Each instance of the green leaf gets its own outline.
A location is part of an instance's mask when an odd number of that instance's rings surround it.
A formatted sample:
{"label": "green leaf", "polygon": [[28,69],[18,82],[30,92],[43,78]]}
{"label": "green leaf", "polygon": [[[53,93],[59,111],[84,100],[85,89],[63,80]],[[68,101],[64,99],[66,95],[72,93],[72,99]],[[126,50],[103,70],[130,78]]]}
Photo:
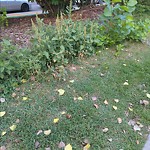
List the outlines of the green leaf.
{"label": "green leaf", "polygon": [[104,16],[109,17],[107,16],[112,16],[112,9],[109,9],[112,7],[108,8],[107,6],[104,10]]}
{"label": "green leaf", "polygon": [[129,10],[127,6],[120,6],[121,9],[125,11],[128,11]]}
{"label": "green leaf", "polygon": [[112,0],[112,3],[116,3],[121,2],[121,0]]}
{"label": "green leaf", "polygon": [[48,60],[49,58],[49,53],[46,51],[44,51],[43,54]]}
{"label": "green leaf", "polygon": [[129,6],[135,6],[137,4],[137,0],[128,0],[130,1],[126,4]]}
{"label": "green leaf", "polygon": [[62,45],[61,44],[60,49],[63,51],[65,51],[65,47]]}

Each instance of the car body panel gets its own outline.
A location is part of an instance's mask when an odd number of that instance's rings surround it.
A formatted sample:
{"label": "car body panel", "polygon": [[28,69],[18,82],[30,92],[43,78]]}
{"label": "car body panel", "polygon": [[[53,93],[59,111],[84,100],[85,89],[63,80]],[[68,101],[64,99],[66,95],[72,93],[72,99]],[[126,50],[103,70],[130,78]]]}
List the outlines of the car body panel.
{"label": "car body panel", "polygon": [[30,11],[31,7],[31,2],[28,2],[28,0],[0,0],[0,8],[5,8],[7,12],[8,11],[20,11],[21,9],[22,4],[26,3],[27,5],[28,3],[29,9]]}

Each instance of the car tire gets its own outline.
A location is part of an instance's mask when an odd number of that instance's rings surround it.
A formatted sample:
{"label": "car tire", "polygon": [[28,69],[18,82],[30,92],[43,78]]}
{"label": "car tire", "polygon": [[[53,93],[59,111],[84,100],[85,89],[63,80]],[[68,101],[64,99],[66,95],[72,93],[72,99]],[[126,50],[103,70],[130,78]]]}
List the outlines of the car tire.
{"label": "car tire", "polygon": [[28,12],[29,10],[29,5],[25,3],[21,5],[21,11],[24,12]]}

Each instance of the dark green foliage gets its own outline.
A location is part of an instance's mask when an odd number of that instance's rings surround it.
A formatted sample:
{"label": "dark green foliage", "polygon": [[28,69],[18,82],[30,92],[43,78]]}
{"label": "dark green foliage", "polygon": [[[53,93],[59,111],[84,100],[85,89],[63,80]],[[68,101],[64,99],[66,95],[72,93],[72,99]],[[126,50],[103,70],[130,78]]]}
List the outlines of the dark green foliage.
{"label": "dark green foliage", "polygon": [[4,9],[0,9],[0,27],[5,25],[9,25],[8,24],[6,16],[6,10]]}
{"label": "dark green foliage", "polygon": [[131,40],[141,41],[146,38],[147,33],[150,31],[150,20],[148,19],[144,21],[136,21],[131,13],[135,10],[136,0],[131,0],[126,3],[126,5],[121,5],[117,3],[117,4],[112,5],[110,4],[110,0],[106,0],[107,5],[104,11],[104,14],[101,16],[100,21],[102,21],[101,25],[100,26],[100,33],[99,38],[101,42],[100,44],[108,45],[112,45],[120,43],[127,39],[128,40],[133,39]]}

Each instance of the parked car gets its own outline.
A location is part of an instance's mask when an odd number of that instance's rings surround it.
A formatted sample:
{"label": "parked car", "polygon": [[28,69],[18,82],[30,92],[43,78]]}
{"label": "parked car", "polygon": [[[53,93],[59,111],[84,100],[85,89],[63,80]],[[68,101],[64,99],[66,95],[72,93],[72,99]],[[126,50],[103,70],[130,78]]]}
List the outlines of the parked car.
{"label": "parked car", "polygon": [[30,10],[31,8],[31,2],[28,2],[28,0],[0,0],[0,9],[5,8],[7,12],[8,11],[21,11],[26,12]]}

